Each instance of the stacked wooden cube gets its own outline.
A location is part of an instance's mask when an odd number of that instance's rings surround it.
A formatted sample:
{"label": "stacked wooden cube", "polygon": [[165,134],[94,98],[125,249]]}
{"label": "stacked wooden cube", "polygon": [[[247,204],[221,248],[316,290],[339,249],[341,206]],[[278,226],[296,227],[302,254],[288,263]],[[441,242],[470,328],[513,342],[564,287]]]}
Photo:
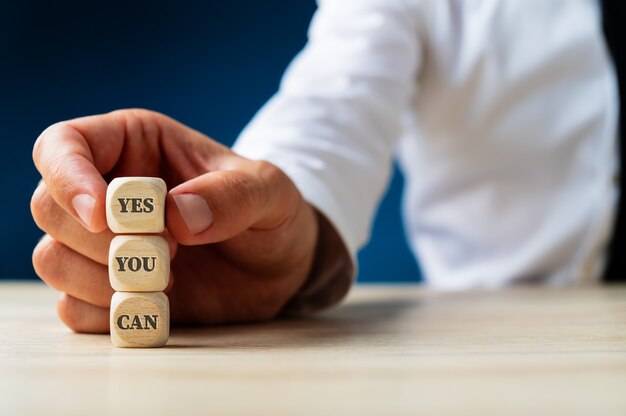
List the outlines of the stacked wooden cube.
{"label": "stacked wooden cube", "polygon": [[168,285],[170,273],[170,255],[168,241],[160,235],[165,229],[164,205],[167,192],[165,182],[161,178],[138,177],[115,178],[108,186],[106,202],[106,211],[108,226],[115,234],[122,234],[113,238],[110,246],[108,262],[109,277],[111,285],[116,292],[111,300],[110,321],[110,331],[113,344],[118,347],[158,347],[165,344],[169,336],[169,300],[163,292]]}

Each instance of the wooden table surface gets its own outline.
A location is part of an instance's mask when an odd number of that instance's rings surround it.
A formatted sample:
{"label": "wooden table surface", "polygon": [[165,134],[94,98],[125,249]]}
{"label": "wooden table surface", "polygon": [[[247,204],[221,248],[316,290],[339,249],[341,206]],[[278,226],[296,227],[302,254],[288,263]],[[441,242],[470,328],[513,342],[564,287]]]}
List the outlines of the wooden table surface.
{"label": "wooden table surface", "polygon": [[40,284],[0,283],[0,415],[38,414],[45,415],[137,414],[148,415],[200,414],[205,415],[422,415],[443,414],[472,415],[626,415],[626,287],[574,289],[563,290],[532,288],[492,292],[435,293],[415,286],[357,286],[343,306],[307,319],[278,321],[266,324],[174,330],[166,348],[141,350],[112,348],[108,336],[73,334],[58,322],[55,312],[56,293]]}

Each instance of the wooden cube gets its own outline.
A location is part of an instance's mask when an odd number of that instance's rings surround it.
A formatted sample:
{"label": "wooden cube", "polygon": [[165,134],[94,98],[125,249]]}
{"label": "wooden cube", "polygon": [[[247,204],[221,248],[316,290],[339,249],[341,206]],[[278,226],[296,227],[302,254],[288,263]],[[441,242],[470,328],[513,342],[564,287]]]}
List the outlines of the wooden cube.
{"label": "wooden cube", "polygon": [[164,205],[167,191],[165,182],[161,178],[143,177],[123,177],[112,180],[108,187],[106,199],[106,215],[109,228],[115,233],[160,233],[164,231],[165,225]]}
{"label": "wooden cube", "polygon": [[169,336],[169,324],[170,318],[168,297],[162,292],[139,293],[117,292],[112,296],[110,314],[110,327],[112,343],[117,347],[143,348],[148,347],[159,347],[165,344]]}
{"label": "wooden cube", "polygon": [[125,292],[151,292],[162,291],[168,286],[170,271],[170,252],[168,243],[165,237],[144,235],[121,235],[113,238],[109,251],[108,267],[110,284],[114,290]]}

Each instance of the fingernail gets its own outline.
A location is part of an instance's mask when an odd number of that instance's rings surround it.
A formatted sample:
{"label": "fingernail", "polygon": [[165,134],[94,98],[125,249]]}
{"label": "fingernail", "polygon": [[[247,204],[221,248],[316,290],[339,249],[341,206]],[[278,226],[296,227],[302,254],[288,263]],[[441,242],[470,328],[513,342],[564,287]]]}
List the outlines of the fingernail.
{"label": "fingernail", "polygon": [[180,194],[173,197],[181,215],[187,227],[192,234],[197,234],[209,228],[213,221],[213,215],[205,199],[198,195],[194,194]]}
{"label": "fingernail", "polygon": [[95,199],[91,196],[87,194],[79,194],[72,199],[72,205],[81,220],[86,227],[89,228],[91,224],[92,217],[95,204]]}

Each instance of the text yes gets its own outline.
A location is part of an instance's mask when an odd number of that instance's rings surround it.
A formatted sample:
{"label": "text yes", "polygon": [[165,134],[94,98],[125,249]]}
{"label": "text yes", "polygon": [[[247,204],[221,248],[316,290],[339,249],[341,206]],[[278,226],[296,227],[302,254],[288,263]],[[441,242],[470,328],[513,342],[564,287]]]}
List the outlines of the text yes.
{"label": "text yes", "polygon": [[154,198],[117,198],[120,204],[122,213],[149,213],[154,211]]}

